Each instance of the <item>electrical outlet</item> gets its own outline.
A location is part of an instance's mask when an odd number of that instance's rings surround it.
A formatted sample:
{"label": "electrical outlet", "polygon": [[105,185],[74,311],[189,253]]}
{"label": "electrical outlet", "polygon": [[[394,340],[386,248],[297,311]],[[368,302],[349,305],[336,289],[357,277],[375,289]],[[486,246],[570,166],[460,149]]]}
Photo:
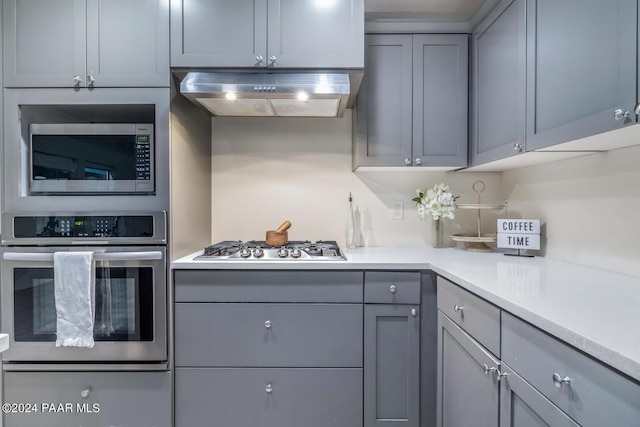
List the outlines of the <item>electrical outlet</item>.
{"label": "electrical outlet", "polygon": [[394,220],[403,220],[404,209],[403,208],[403,201],[401,200],[392,200],[391,203],[391,219]]}

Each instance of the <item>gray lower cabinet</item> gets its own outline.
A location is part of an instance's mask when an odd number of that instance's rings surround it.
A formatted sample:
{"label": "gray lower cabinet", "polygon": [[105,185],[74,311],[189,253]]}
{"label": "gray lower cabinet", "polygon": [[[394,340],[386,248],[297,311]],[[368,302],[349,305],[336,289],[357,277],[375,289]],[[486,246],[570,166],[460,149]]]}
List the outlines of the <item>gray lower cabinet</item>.
{"label": "gray lower cabinet", "polygon": [[401,425],[409,427],[420,427],[420,328],[421,276],[419,272],[397,272],[389,271],[371,272],[365,273],[364,340],[364,427]]}
{"label": "gray lower cabinet", "polygon": [[[72,426],[95,427],[170,427],[172,414],[171,407],[171,376],[169,372],[10,372],[4,372],[3,402],[10,409],[3,411],[4,427],[38,426],[43,427],[67,427]],[[27,407],[32,412],[23,412]],[[15,405],[16,411],[10,410]]]}
{"label": "gray lower cabinet", "polygon": [[463,426],[486,427],[495,427],[499,426],[500,394],[499,385],[496,375],[500,361],[440,311],[438,315],[438,366],[437,423],[438,427],[458,427]]}
{"label": "gray lower cabinet", "polygon": [[364,426],[399,426],[418,427],[420,416],[420,340],[420,323],[418,313],[418,306],[402,305],[383,305],[365,304],[364,361]]}
{"label": "gray lower cabinet", "polygon": [[188,427],[209,425],[295,427],[302,426],[323,427],[327,426],[346,427],[362,426],[363,418],[363,272],[305,271],[232,271],[190,270],[174,272],[175,302],[175,427]]}
{"label": "gray lower cabinet", "polygon": [[[577,426],[596,427],[607,425],[640,427],[640,383],[622,375],[598,361],[505,311],[500,309],[500,320],[497,325],[491,316],[485,318],[475,315],[464,321],[460,320],[470,311],[490,312],[481,306],[489,303],[442,278],[438,278],[438,427],[479,426],[523,427],[544,426],[573,427]],[[490,353],[483,341],[479,342],[475,332],[484,340],[489,337],[482,334],[491,328],[500,339],[500,355]],[[455,298],[465,302],[454,305],[459,309],[445,313]]]}
{"label": "gray lower cabinet", "polygon": [[36,0],[3,0],[3,45],[4,87],[169,87],[169,0],[51,0],[43,2]]}
{"label": "gray lower cabinet", "polygon": [[274,68],[362,68],[364,63],[364,0],[338,0],[331,2],[302,2],[298,0],[236,0],[232,2],[225,0],[180,0],[171,2],[171,67],[249,67],[257,69]]}
{"label": "gray lower cabinet", "polygon": [[471,50],[471,103],[470,126],[470,165],[473,166],[515,155],[524,150],[525,138],[526,41],[525,0],[502,0],[473,34]]}
{"label": "gray lower cabinet", "polygon": [[578,424],[545,397],[506,365],[502,364],[500,371],[507,376],[501,381],[500,400],[500,427],[539,427],[543,426],[564,427],[578,427]]}
{"label": "gray lower cabinet", "polygon": [[365,36],[365,76],[359,91],[357,109],[355,116],[354,169],[363,166],[407,166],[460,167],[467,165],[468,55],[468,36],[456,34],[377,34]]}
{"label": "gray lower cabinet", "polygon": [[176,368],[175,382],[176,427],[209,426],[254,426],[275,427],[294,426],[325,427],[329,426],[344,427],[362,426],[362,398],[362,369],[311,368]]}
{"label": "gray lower cabinet", "polygon": [[[538,0],[527,0],[527,123],[526,146],[528,151],[546,148],[553,151],[553,145],[619,128],[636,122],[635,117],[637,71],[636,60],[638,5],[636,0],[585,1],[579,0],[548,1]],[[629,118],[614,113],[618,109]]]}
{"label": "gray lower cabinet", "polygon": [[[582,426],[593,427],[607,425],[640,427],[640,384],[627,378],[604,365],[529,324],[503,311],[502,318],[502,338],[503,346],[502,361],[556,406]],[[511,378],[507,375],[507,379],[511,384]]]}

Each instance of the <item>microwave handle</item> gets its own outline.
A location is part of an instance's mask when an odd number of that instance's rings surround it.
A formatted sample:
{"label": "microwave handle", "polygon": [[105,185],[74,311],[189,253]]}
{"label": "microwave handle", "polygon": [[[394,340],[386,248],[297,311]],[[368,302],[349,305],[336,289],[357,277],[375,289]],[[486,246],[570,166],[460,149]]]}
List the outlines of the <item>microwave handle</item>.
{"label": "microwave handle", "polygon": [[[161,251],[146,251],[142,252],[116,252],[102,253],[100,252],[94,253],[94,260],[99,261],[134,261],[159,260],[163,258],[163,255]],[[29,253],[5,252],[3,255],[3,259],[7,261],[30,261],[53,262],[54,254],[52,253]]]}

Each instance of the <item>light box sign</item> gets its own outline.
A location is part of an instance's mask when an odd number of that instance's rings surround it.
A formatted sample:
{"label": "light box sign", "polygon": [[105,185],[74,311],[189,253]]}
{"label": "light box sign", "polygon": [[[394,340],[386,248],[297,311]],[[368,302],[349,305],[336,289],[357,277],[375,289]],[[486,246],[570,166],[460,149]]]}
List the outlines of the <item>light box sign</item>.
{"label": "light box sign", "polygon": [[503,248],[525,250],[540,250],[540,219],[497,219],[497,248]]}

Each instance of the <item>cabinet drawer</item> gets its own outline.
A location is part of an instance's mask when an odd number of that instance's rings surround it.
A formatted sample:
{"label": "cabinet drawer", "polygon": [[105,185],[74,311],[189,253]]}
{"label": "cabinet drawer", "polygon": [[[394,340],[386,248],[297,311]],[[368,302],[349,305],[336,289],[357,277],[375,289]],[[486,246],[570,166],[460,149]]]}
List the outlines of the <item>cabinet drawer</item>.
{"label": "cabinet drawer", "polygon": [[[502,361],[510,367],[561,409],[583,426],[640,426],[640,385],[555,338],[511,315],[503,312],[502,327]],[[557,383],[553,377],[557,374],[561,378],[569,377],[571,383]]]}
{"label": "cabinet drawer", "polygon": [[437,303],[438,309],[444,313],[469,334],[488,349],[495,355],[500,356],[500,310],[495,306],[465,290],[442,277],[438,277],[437,288]]}
{"label": "cabinet drawer", "polygon": [[218,369],[208,368],[177,368],[175,375],[175,407],[176,427],[189,427],[211,425],[213,419],[218,426],[304,427],[347,427],[362,426],[363,401],[362,394],[362,368],[340,369],[275,369],[241,368]]}
{"label": "cabinet drawer", "polygon": [[420,272],[365,272],[365,289],[364,294],[366,303],[401,304],[420,304]]}
{"label": "cabinet drawer", "polygon": [[[4,372],[4,403],[33,403],[38,405],[38,413],[4,413],[4,427],[38,426],[43,427],[59,427],[78,426],[167,427],[171,426],[171,385],[169,372]],[[87,398],[82,396],[88,392]]]}
{"label": "cabinet drawer", "polygon": [[363,319],[363,309],[361,304],[216,304],[178,303],[175,307],[175,357],[177,366],[247,367],[362,367]]}
{"label": "cabinet drawer", "polygon": [[180,270],[175,272],[175,302],[328,302],[355,303],[362,302],[363,272],[307,271],[242,271]]}

